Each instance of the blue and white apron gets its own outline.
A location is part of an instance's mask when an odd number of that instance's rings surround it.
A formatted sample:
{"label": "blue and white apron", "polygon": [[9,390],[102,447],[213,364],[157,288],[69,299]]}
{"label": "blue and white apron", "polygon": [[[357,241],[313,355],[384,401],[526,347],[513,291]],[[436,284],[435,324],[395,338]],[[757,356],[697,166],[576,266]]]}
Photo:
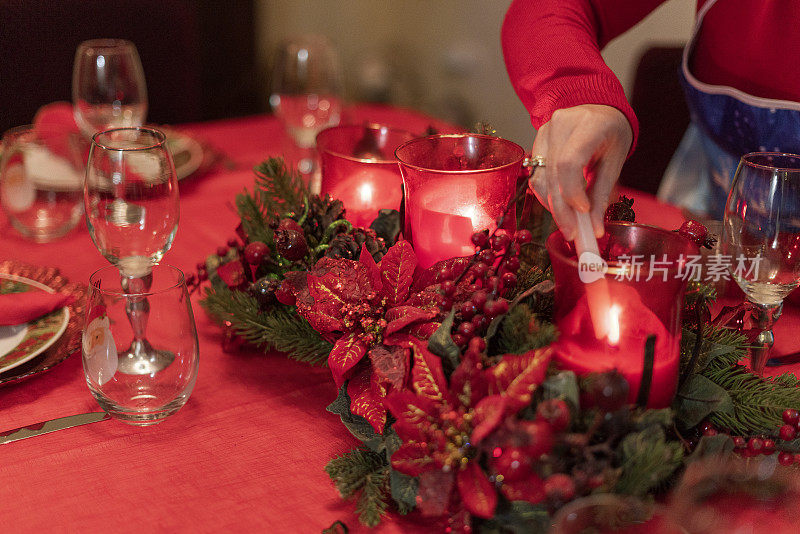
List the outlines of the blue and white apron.
{"label": "blue and white apron", "polygon": [[688,209],[696,213],[708,215],[718,220],[722,219],[727,195],[740,157],[748,152],[765,151],[800,153],[800,103],[784,100],[776,100],[752,96],[732,87],[706,84],[695,78],[689,69],[689,60],[704,17],[717,1],[709,0],[698,13],[692,36],[684,49],[680,75],[692,121],[666,171],[658,192],[659,199]]}

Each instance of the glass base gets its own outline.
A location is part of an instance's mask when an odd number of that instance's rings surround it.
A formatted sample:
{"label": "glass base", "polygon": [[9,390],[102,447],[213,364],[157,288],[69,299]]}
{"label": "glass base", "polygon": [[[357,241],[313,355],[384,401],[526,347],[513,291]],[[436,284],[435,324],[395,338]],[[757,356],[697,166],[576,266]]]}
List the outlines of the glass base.
{"label": "glass base", "polygon": [[114,418],[131,425],[138,426],[151,426],[159,423],[180,410],[188,400],[189,394],[181,396],[164,406],[157,409],[142,411],[133,410],[118,405],[110,401],[103,395],[96,391],[92,390],[91,392],[101,408]]}
{"label": "glass base", "polygon": [[154,374],[168,367],[175,360],[175,354],[171,352],[162,350],[155,349],[145,340],[134,340],[128,349],[118,354],[118,366],[117,371],[125,374],[134,375],[141,375]]}

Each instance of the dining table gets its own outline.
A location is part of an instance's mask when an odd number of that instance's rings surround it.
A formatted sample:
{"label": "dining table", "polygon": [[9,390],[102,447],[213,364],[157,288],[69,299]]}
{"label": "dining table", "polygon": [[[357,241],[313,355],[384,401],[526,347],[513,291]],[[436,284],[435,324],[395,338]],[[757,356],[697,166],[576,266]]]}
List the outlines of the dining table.
{"label": "dining table", "polygon": [[[201,308],[202,288],[191,297],[200,345],[199,375],[192,396],[180,411],[158,424],[141,428],[111,419],[0,445],[0,532],[320,532],[341,520],[353,532],[370,531],[359,523],[354,502],[341,499],[324,469],[329,460],[360,445],[336,416],[325,409],[338,395],[328,368],[291,360],[285,355],[247,347],[234,351],[224,350],[225,331]],[[235,195],[254,186],[253,167],[269,157],[282,156],[290,142],[278,118],[267,114],[169,127],[197,139],[220,157],[212,164],[180,181],[180,223],[174,243],[162,261],[191,274],[199,263],[234,236],[239,219],[234,206]],[[0,387],[0,432],[60,417],[100,410],[84,379],[80,350],[50,369]],[[71,282],[87,283],[92,272],[108,264],[93,244],[84,223],[64,237],[44,244],[24,239],[11,226],[5,215],[0,214],[0,260],[56,269]],[[383,105],[361,104],[350,107],[344,119],[353,123],[372,122],[398,127],[420,134],[431,126],[445,132],[455,127],[417,111]],[[624,191],[635,199],[637,221],[674,230],[684,219],[684,213],[642,192]],[[390,512],[375,532],[441,532],[445,526],[413,512],[405,516]],[[787,353],[800,349],[797,337],[790,334],[800,328],[800,311],[788,302],[776,328],[776,349]],[[773,373],[800,370],[797,364],[768,370]]]}

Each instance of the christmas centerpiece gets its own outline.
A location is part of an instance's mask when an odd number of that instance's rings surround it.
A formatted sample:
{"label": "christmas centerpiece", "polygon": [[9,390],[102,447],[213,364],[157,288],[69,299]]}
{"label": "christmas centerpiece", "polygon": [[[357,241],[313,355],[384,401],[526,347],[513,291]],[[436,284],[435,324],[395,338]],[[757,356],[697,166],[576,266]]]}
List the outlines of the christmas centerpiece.
{"label": "christmas centerpiece", "polygon": [[[546,532],[560,508],[587,496],[609,494],[648,503],[675,485],[687,463],[701,457],[775,455],[780,466],[800,466],[800,388],[793,374],[763,379],[741,364],[749,343],[740,309],[725,309],[712,319],[710,309],[716,297],[711,287],[695,282],[677,284],[684,303],[669,320],[683,319],[683,330],[654,312],[626,318],[632,306],[652,310],[641,285],[613,291],[630,306],[620,312],[626,364],[596,367],[574,364],[590,327],[559,307],[565,293],[528,228],[512,231],[504,221],[519,198],[511,198],[499,221],[470,235],[473,254],[441,260],[423,269],[411,242],[399,238],[402,222],[398,211],[384,209],[367,228],[353,226],[347,218],[347,206],[331,197],[314,195],[276,158],[256,167],[254,189],[236,196],[241,223],[235,237],[209,257],[188,280],[195,287],[205,284],[203,306],[225,329],[227,349],[247,344],[313,364],[328,365],[339,397],[328,407],[362,444],[325,467],[343,498],[354,499],[362,523],[374,527],[390,509],[404,514],[413,510],[438,520],[452,531],[505,532]],[[601,249],[612,268],[634,251],[634,243],[613,230]],[[670,239],[688,251],[709,238],[692,222]],[[634,220],[630,201],[626,199],[608,209],[609,227],[629,228],[612,220]],[[609,524],[625,520],[608,517]]]}

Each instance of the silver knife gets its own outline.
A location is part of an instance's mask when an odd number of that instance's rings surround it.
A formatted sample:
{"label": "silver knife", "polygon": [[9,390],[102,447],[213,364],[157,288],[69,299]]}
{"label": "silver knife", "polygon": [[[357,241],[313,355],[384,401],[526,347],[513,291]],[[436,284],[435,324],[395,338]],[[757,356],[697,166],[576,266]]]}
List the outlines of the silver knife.
{"label": "silver knife", "polygon": [[42,422],[7,431],[0,432],[0,444],[4,444],[27,438],[77,426],[105,420],[111,417],[108,413],[100,411],[73,415]]}

